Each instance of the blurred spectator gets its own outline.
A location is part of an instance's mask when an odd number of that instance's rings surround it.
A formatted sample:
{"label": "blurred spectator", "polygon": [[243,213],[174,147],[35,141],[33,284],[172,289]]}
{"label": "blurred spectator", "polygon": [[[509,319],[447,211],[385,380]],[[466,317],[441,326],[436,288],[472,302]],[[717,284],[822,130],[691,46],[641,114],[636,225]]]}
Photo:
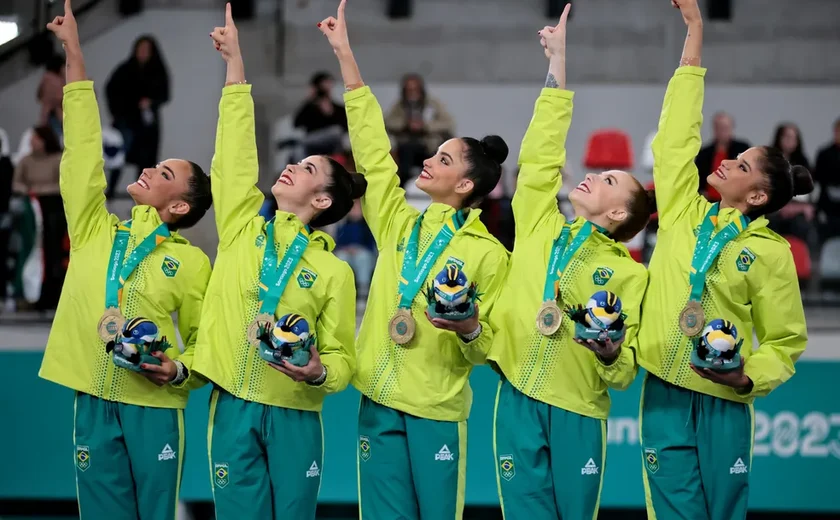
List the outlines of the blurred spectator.
{"label": "blurred spectator", "polygon": [[63,97],[63,88],[65,84],[64,59],[58,55],[54,55],[46,61],[46,69],[38,87],[37,98],[41,108],[37,125],[49,125],[55,134],[60,138],[63,133],[62,123],[63,119],[62,103]]}
{"label": "blurred spectator", "polygon": [[303,145],[305,155],[328,155],[339,154],[343,152],[343,139],[347,132],[347,119],[344,106],[335,102],[331,97],[334,84],[334,78],[327,72],[318,72],[310,79],[310,91],[307,99],[297,112],[294,119],[294,127],[302,129],[306,133]]}
{"label": "blurred spectator", "polygon": [[356,200],[353,207],[344,221],[338,227],[336,234],[336,243],[335,254],[350,265],[354,273],[358,297],[362,298],[367,296],[376,259],[376,245],[371,232],[363,218],[360,201]]}
{"label": "blurred spectator", "polygon": [[[151,35],[143,35],[135,41],[130,57],[118,66],[109,79],[106,86],[106,96],[114,127],[122,133],[126,155],[126,163],[135,165],[140,169],[157,165],[160,140],[160,108],[169,101],[169,74],[156,40]],[[111,173],[107,193],[108,198],[112,198],[121,174],[121,169],[113,169]]]}
{"label": "blurred spectator", "polygon": [[719,167],[722,161],[734,159],[740,154],[747,150],[750,146],[747,142],[737,140],[733,137],[734,121],[730,115],[724,112],[718,112],[713,119],[713,142],[701,149],[696,158],[699,177],[699,192],[704,195],[711,201],[720,201],[720,195],[711,187],[707,185],[707,177]]}
{"label": "blurred spectator", "polygon": [[402,79],[401,97],[390,110],[385,119],[386,129],[395,139],[397,144],[396,148],[401,186],[413,177],[413,170],[421,168],[424,160],[434,154],[438,147],[455,133],[452,119],[441,102],[427,95],[426,89],[422,77],[416,74],[409,74]]}
{"label": "blurred spectator", "polygon": [[9,246],[11,238],[11,226],[12,222],[10,208],[14,167],[11,158],[11,147],[8,135],[4,130],[0,128],[0,302],[4,301],[10,295],[7,291],[12,278],[12,271],[9,256]]}
{"label": "blurred spectator", "polygon": [[67,227],[59,186],[59,167],[62,154],[58,138],[49,126],[44,125],[34,128],[31,139],[31,154],[23,158],[15,168],[12,184],[12,191],[19,196],[36,198],[40,207],[42,222],[43,276],[40,297],[36,305],[39,310],[56,309],[64,280],[66,255],[64,244]]}
{"label": "blurred spectator", "polygon": [[[813,224],[815,216],[815,208],[808,195],[794,197],[787,205],[777,212],[768,216],[771,229],[782,235],[792,235],[805,241],[808,245],[812,255],[816,255],[819,249],[817,232]],[[771,146],[780,150],[792,165],[804,166],[810,170],[810,166],[803,150],[803,145],[799,128],[794,123],[783,123],[777,126]]]}
{"label": "blurred spectator", "polygon": [[814,181],[818,184],[820,192],[817,204],[817,210],[823,223],[821,227],[820,240],[823,242],[829,238],[840,235],[840,118],[834,122],[833,141],[819,151],[814,172]]}

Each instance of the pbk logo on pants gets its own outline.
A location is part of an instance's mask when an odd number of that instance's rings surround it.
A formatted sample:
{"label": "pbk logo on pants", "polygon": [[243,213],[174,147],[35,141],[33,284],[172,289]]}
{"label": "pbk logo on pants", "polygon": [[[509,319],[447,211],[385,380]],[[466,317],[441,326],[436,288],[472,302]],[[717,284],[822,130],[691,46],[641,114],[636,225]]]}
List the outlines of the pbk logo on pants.
{"label": "pbk logo on pants", "polygon": [[214,480],[216,487],[223,488],[227,486],[229,482],[229,467],[228,463],[214,463]]}
{"label": "pbk logo on pants", "polygon": [[90,451],[88,446],[80,445],[76,445],[76,465],[79,470],[83,472],[87,470],[90,466]]}

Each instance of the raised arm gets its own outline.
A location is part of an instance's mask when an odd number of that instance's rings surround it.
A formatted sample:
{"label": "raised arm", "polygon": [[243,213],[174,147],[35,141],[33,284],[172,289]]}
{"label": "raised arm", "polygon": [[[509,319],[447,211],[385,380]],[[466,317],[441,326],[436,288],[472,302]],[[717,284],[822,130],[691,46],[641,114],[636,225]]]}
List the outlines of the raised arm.
{"label": "raised arm", "polygon": [[336,18],[330,16],[319,24],[320,31],[326,35],[338,59],[343,80],[347,91],[344,96],[351,146],[357,170],[364,175],[368,183],[366,194],[361,199],[364,216],[380,249],[394,226],[394,222],[398,222],[415,212],[405,199],[405,191],[399,187],[398,168],[391,155],[391,144],[385,126],[381,107],[369,88],[364,85],[348,40],[345,18],[345,0],[341,0]]}
{"label": "raised arm", "polygon": [[559,215],[557,196],[562,184],[561,170],[566,160],[565,142],[571,122],[573,93],[565,89],[565,47],[566,21],[570,7],[568,3],[557,26],[544,28],[540,33],[542,45],[549,60],[549,69],[545,85],[535,105],[534,114],[522,143],[519,158],[519,172],[516,189],[512,202],[517,236],[526,236],[541,226],[548,218]]}
{"label": "raised arm", "polygon": [[64,112],[64,149],[60,167],[60,190],[64,205],[71,246],[74,250],[80,248],[96,228],[107,220],[108,214],[105,204],[104,190],[106,186],[100,116],[92,81],[87,80],[84,60],[79,41],[77,25],[71,9],[70,0],[65,0],[63,16],[56,17],[47,27],[62,43],[66,56],[66,76],[67,84],[64,88],[63,108]]}
{"label": "raised arm", "polygon": [[257,187],[259,169],[255,133],[254,105],[250,86],[245,83],[244,64],[239,47],[238,34],[232,18],[229,2],[226,6],[225,26],[215,28],[211,34],[215,47],[221,54],[227,65],[226,79],[220,102],[214,155],[211,165],[211,184],[220,249],[229,246],[251,219],[257,216],[264,200],[263,194]]}
{"label": "raised arm", "polygon": [[676,220],[689,203],[698,198],[699,179],[695,159],[701,147],[701,128],[703,120],[704,83],[705,69],[700,68],[702,51],[703,22],[696,0],[672,0],[672,4],[679,9],[688,28],[679,67],[670,81],[664,99],[656,136],[652,144],[654,160],[654,178],[660,229],[665,229]]}

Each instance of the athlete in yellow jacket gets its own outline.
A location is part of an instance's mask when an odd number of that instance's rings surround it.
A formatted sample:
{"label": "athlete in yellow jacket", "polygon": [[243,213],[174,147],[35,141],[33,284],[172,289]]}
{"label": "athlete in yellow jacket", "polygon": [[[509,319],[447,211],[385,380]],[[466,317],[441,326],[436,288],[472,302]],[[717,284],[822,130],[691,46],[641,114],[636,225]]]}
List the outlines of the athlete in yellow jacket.
{"label": "athlete in yellow jacket", "polygon": [[804,314],[793,259],[786,241],[768,229],[765,215],[781,209],[797,194],[808,193],[813,187],[807,169],[791,166],[778,150],[754,146],[709,175],[707,182],[721,194],[721,203],[711,204],[698,194],[698,174],[694,159],[700,148],[705,69],[700,68],[703,24],[696,0],[675,0],[689,29],[682,58],[665,94],[657,135],[652,145],[659,224],[658,240],[649,268],[649,285],[644,302],[638,342],[639,362],[647,371],[640,408],[642,452],[649,518],[670,519],[735,519],[745,518],[754,433],[753,399],[767,394],[792,376],[796,360],[805,349],[807,337]]}
{"label": "athlete in yellow jacket", "polygon": [[[506,269],[508,253],[479,220],[479,210],[469,209],[496,187],[508,149],[500,137],[491,136],[480,141],[469,138],[452,139],[442,144],[435,156],[427,159],[416,185],[430,195],[433,202],[422,214],[409,205],[400,187],[380,106],[368,87],[364,86],[348,43],[342,0],[337,18],[330,17],[319,24],[338,57],[347,91],[345,99],[352,148],[357,167],[368,181],[368,191],[362,199],[362,211],[378,245],[379,255],[357,344],[358,369],[352,383],[363,394],[359,419],[359,461],[360,515],[365,519],[427,519],[460,518],[463,508],[466,462],[466,423],[472,398],[468,380],[473,364],[484,364],[493,336],[486,317],[493,310]],[[463,304],[475,312],[463,319],[441,319],[437,302],[453,295],[463,295],[472,283],[478,284],[481,314],[465,300]]]}
{"label": "athlete in yellow jacket", "polygon": [[225,27],[217,27],[211,35],[227,66],[226,84],[220,100],[215,152],[211,167],[219,248],[202,315],[194,368],[216,385],[211,397],[208,441],[217,518],[314,519],[323,463],[323,432],[320,414],[325,396],[345,389],[354,371],[355,291],[353,274],[348,265],[333,254],[334,242],[326,233],[312,229],[343,219],[365,187],[364,177],[348,173],[341,165],[323,156],[312,156],[286,167],[271,190],[279,209],[269,222],[257,214],[265,198],[256,185],[259,175],[251,85],[246,84],[237,31],[227,6]]}
{"label": "athlete in yellow jacket", "polygon": [[[39,375],[76,391],[74,422],[75,465],[79,505],[82,519],[121,518],[175,519],[185,442],[183,415],[189,389],[201,385],[204,381],[189,372],[204,293],[211,269],[207,256],[180,236],[176,230],[196,224],[210,206],[209,178],[194,163],[173,158],[143,169],[140,178],[127,189],[135,202],[130,220],[124,222],[107,211],[103,192],[106,186],[99,112],[92,81],[87,80],[75,20],[67,0],[64,13],[47,26],[62,41],[67,57],[67,83],[63,100],[65,148],[61,164],[60,186],[68,224],[71,250],[69,267]],[[182,353],[178,348],[173,313],[178,314],[178,328],[185,347]],[[152,356],[142,349],[163,338],[167,339]]]}
{"label": "athlete in yellow jacket", "polygon": [[[587,176],[569,195],[577,217],[569,222],[559,211],[557,199],[567,152],[564,147],[572,117],[573,93],[565,89],[565,36],[568,5],[557,26],[542,30],[541,39],[550,63],[546,84],[535,104],[533,117],[522,143],[519,159],[520,171],[512,204],[515,221],[516,240],[507,279],[491,319],[496,335],[488,358],[502,374],[495,406],[494,443],[500,499],[506,520],[592,519],[597,513],[606,454],[606,421],[610,407],[609,387],[624,390],[634,380],[637,369],[633,344],[638,328],[641,302],[648,281],[645,267],[633,260],[622,242],[630,239],[647,225],[650,215],[650,200],[644,189],[629,173],[614,170]],[[589,304],[590,298],[610,320],[627,315],[603,341],[580,341],[581,325],[563,313],[563,308]]]}

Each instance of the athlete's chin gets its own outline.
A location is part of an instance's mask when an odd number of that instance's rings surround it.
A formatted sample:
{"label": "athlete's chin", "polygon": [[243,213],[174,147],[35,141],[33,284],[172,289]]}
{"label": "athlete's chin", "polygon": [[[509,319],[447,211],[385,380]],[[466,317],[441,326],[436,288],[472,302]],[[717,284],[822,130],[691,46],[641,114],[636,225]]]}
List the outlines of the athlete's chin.
{"label": "athlete's chin", "polygon": [[145,192],[149,190],[145,190],[136,183],[131,183],[126,189],[127,193],[131,196],[135,203],[140,205],[145,204]]}

